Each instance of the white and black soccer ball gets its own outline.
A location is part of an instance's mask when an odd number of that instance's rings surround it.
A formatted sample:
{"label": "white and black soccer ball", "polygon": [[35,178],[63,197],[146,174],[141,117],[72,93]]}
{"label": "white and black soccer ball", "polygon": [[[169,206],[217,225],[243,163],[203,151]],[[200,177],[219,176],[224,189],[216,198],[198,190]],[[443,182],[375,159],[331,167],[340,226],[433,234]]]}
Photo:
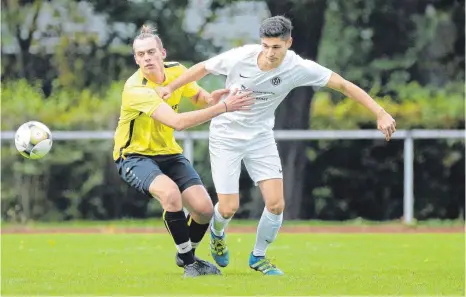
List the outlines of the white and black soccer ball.
{"label": "white and black soccer ball", "polygon": [[40,122],[36,121],[30,121],[23,124],[17,129],[15,136],[15,145],[20,154],[29,159],[39,159],[43,157],[48,154],[52,146],[52,134],[50,130],[47,126]]}

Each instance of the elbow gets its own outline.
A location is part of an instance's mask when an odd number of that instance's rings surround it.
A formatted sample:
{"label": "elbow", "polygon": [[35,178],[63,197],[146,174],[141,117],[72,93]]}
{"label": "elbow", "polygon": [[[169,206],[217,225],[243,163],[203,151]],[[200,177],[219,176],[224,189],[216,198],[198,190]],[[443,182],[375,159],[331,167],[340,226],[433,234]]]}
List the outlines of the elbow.
{"label": "elbow", "polygon": [[177,120],[179,121],[176,121],[172,127],[173,128],[177,131],[182,131],[186,129],[187,128],[185,124],[184,124],[182,120]]}
{"label": "elbow", "polygon": [[339,91],[346,92],[348,90],[348,86],[349,82],[345,79],[342,79],[342,80],[338,86],[338,88],[341,90]]}
{"label": "elbow", "polygon": [[343,93],[346,96],[350,96],[351,90],[351,82],[347,81],[348,80],[343,80],[339,86],[338,87],[338,88],[342,94]]}
{"label": "elbow", "polygon": [[186,124],[186,120],[185,120],[183,115],[182,114],[174,113],[169,123],[166,123],[166,125],[172,128],[177,131],[182,131],[188,128]]}
{"label": "elbow", "polygon": [[197,67],[200,67],[198,68],[205,71],[206,70],[205,63],[206,65],[206,61],[202,61],[202,62],[197,63]]}
{"label": "elbow", "polygon": [[206,69],[206,65],[205,61],[198,63],[197,66],[201,75],[204,76],[208,74],[208,70]]}

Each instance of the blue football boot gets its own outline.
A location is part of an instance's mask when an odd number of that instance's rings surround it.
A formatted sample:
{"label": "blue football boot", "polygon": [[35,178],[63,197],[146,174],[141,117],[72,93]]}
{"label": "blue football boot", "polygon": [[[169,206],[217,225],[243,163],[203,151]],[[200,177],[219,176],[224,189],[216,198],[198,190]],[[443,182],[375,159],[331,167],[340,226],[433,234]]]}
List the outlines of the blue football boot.
{"label": "blue football boot", "polygon": [[226,267],[229,263],[229,253],[225,240],[225,233],[221,236],[217,236],[211,231],[211,237],[210,244],[211,254],[216,263],[221,267]]}
{"label": "blue football boot", "polygon": [[249,267],[264,274],[265,275],[284,275],[284,273],[274,265],[270,262],[271,261],[263,256],[257,257],[252,254],[254,253],[251,253],[249,259]]}

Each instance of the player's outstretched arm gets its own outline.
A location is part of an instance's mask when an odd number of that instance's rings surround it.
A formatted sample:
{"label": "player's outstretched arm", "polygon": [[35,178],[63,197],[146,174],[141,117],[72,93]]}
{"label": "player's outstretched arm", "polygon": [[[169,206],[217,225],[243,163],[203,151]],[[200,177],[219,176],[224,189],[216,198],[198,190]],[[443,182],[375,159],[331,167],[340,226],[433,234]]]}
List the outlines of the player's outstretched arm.
{"label": "player's outstretched arm", "polygon": [[196,95],[190,98],[194,105],[204,108],[208,106],[211,106],[218,103],[224,95],[228,94],[231,91],[228,89],[220,89],[216,90],[211,93],[208,92],[202,88],[199,88],[200,90]]}
{"label": "player's outstretched arm", "polygon": [[234,92],[225,99],[225,100],[207,108],[199,110],[181,113],[179,114],[174,111],[169,105],[164,102],[159,105],[152,114],[152,118],[178,131],[190,128],[201,124],[208,121],[217,116],[225,112],[230,112],[240,110],[246,110],[250,109],[255,100],[254,98],[250,96],[251,92],[247,92],[238,94]]}
{"label": "player's outstretched arm", "polygon": [[165,100],[169,98],[172,92],[185,85],[192,82],[199,80],[209,73],[206,69],[204,61],[197,64],[191,67],[170,83],[166,86],[157,88],[156,90],[160,97]]}
{"label": "player's outstretched arm", "polygon": [[392,116],[388,113],[374,100],[363,90],[352,82],[346,80],[336,73],[332,73],[332,74],[327,84],[327,87],[334,89],[355,100],[367,108],[376,116],[377,120],[377,128],[384,134],[387,141],[389,141],[392,135],[396,130],[396,123]]}

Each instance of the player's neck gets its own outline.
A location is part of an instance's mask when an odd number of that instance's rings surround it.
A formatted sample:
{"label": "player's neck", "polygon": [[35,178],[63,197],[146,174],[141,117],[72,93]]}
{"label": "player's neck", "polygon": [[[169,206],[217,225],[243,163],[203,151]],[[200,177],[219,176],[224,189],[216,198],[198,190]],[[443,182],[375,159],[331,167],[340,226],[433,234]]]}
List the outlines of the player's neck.
{"label": "player's neck", "polygon": [[161,73],[151,74],[149,75],[149,79],[155,83],[158,84],[162,84],[165,80],[165,75],[163,71]]}
{"label": "player's neck", "polygon": [[163,69],[159,69],[148,73],[144,73],[144,76],[149,80],[157,84],[162,84],[165,80],[165,74]]}
{"label": "player's neck", "polygon": [[269,71],[275,69],[279,67],[283,60],[284,59],[277,61],[278,62],[272,64],[266,61],[266,59],[262,53],[260,53],[258,58],[257,60],[257,64],[260,70],[263,71]]}

